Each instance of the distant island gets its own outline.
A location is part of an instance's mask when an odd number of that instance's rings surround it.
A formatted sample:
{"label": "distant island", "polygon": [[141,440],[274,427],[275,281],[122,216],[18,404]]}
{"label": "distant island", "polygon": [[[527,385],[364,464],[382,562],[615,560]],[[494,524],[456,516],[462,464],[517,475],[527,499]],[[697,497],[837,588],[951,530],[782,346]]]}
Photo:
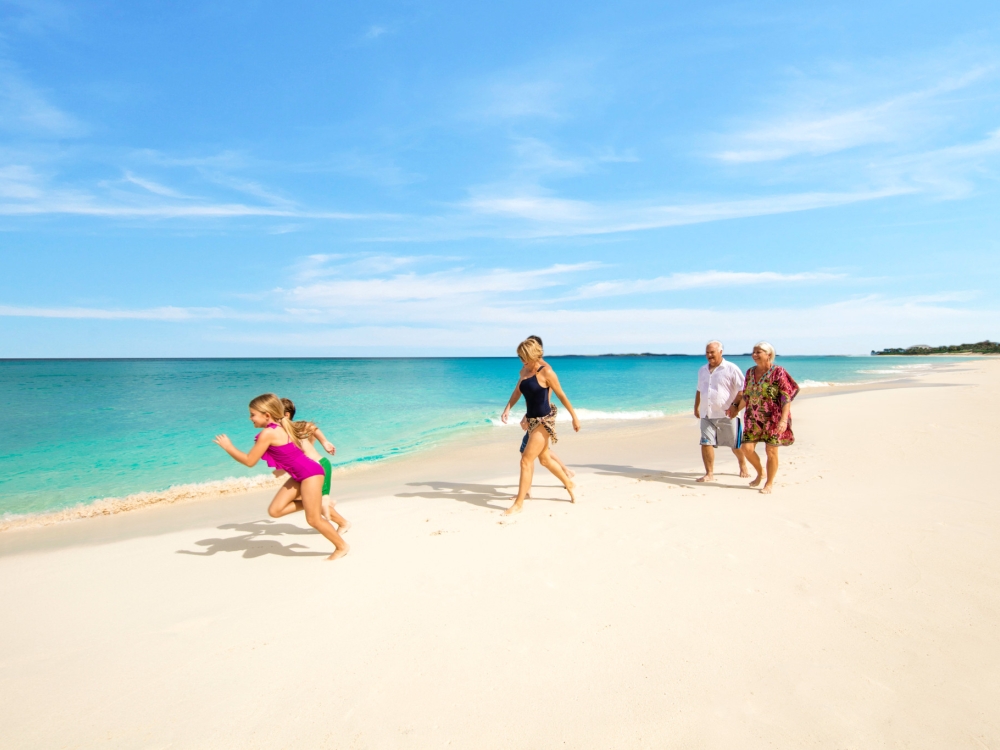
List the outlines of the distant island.
{"label": "distant island", "polygon": [[1000,343],[992,342],[987,340],[976,343],[934,347],[927,345],[917,345],[906,348],[889,348],[878,351],[872,350],[872,356],[902,355],[908,356],[919,355],[944,354],[1000,354]]}

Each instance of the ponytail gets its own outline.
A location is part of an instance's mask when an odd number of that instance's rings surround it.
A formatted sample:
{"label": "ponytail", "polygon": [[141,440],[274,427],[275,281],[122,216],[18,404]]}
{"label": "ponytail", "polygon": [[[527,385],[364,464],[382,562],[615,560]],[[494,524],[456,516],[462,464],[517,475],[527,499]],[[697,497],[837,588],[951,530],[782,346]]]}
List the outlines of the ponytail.
{"label": "ponytail", "polygon": [[297,447],[301,448],[301,438],[295,425],[288,417],[283,415],[279,423],[286,433],[289,438]]}

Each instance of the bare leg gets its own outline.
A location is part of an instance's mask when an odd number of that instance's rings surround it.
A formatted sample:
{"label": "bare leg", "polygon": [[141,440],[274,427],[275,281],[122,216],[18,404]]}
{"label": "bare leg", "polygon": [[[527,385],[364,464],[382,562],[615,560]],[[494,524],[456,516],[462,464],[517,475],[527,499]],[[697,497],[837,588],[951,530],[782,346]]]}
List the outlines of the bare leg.
{"label": "bare leg", "polygon": [[534,461],[546,446],[548,435],[544,428],[535,429],[530,435],[525,450],[521,455],[520,468],[519,489],[513,505],[504,512],[505,516],[521,512],[524,500],[527,496],[530,490],[533,477]]}
{"label": "bare leg", "polygon": [[757,474],[756,478],[750,482],[750,487],[758,487],[763,478],[764,474],[764,469],[759,458],[756,453],[756,442],[752,443],[745,443],[742,447],[744,455],[747,460],[755,470]]}
{"label": "bare leg", "polygon": [[277,518],[302,510],[303,506],[301,501],[297,500],[299,496],[300,490],[299,484],[293,480],[289,479],[278,491],[269,506],[268,511],[269,516]]}
{"label": "bare leg", "polygon": [[764,485],[760,491],[763,494],[770,494],[773,489],[773,485],[776,475],[779,463],[778,458],[778,446],[774,445],[765,445],[766,455],[766,480]]}
{"label": "bare leg", "polygon": [[565,465],[556,455],[550,449],[548,452],[551,459],[557,463],[561,468],[567,477],[571,478],[575,476],[575,472]]}
{"label": "bare leg", "polygon": [[300,487],[307,523],[335,545],[335,551],[327,560],[334,560],[347,554],[350,549],[330,522],[322,516],[322,490],[323,480],[322,476],[307,477],[301,484]]}
{"label": "bare leg", "polygon": [[708,445],[701,445],[701,454],[706,473],[695,481],[700,482],[710,482],[714,481],[714,464],[715,450],[714,446]]}
{"label": "bare leg", "polygon": [[333,503],[329,503],[326,509],[326,513],[325,517],[331,522],[336,524],[338,528],[338,533],[343,534],[350,530],[351,524],[341,515],[336,510]]}
{"label": "bare leg", "polygon": [[750,474],[747,468],[747,463],[744,455],[740,448],[731,448],[738,461],[740,472],[739,476],[742,478],[749,478]]}
{"label": "bare leg", "polygon": [[540,463],[547,469],[561,482],[567,490],[570,496],[571,502],[575,503],[575,495],[573,491],[575,484],[565,472],[561,463],[555,460],[551,452],[548,448],[548,440],[546,439],[546,444],[539,456]]}

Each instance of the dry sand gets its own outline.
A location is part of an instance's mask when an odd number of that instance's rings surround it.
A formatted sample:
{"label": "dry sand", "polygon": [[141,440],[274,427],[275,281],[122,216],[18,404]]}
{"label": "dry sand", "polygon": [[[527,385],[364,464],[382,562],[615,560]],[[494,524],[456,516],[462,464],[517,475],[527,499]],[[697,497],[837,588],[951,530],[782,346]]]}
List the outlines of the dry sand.
{"label": "dry sand", "polygon": [[798,444],[785,450],[775,495],[761,496],[736,477],[732,455],[719,452],[717,485],[694,485],[701,470],[693,417],[564,432],[556,451],[578,471],[579,503],[573,507],[544,470],[523,515],[502,524],[500,512],[515,484],[518,431],[502,431],[347,478],[339,486],[340,510],[354,523],[349,557],[327,564],[328,545],[295,516],[272,522],[265,514],[269,493],[201,501],[1,535],[0,743],[5,748],[772,748],[1000,748],[1000,506],[991,473],[1000,423],[1000,361],[969,361],[896,388],[826,390],[803,395],[792,408]]}

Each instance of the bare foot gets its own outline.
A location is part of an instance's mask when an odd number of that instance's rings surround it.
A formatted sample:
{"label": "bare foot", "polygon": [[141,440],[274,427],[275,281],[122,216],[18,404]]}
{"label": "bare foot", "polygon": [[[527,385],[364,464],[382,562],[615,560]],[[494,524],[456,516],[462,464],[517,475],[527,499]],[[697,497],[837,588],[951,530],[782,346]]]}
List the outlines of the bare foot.
{"label": "bare foot", "polygon": [[352,528],[352,524],[346,521],[342,524],[338,525],[337,529],[338,533],[343,534],[347,532]]}
{"label": "bare foot", "polygon": [[575,497],[574,490],[576,487],[575,483],[571,482],[565,487],[569,493],[572,504],[577,502]]}
{"label": "bare foot", "polygon": [[760,494],[772,494],[772,485],[768,484],[764,484],[766,485],[759,490]]}
{"label": "bare foot", "polygon": [[529,492],[525,494],[525,499],[531,499],[531,497],[530,492]]}
{"label": "bare foot", "polygon": [[504,511],[503,515],[508,516],[513,515],[519,513],[523,510],[523,503],[515,502],[511,507]]}
{"label": "bare foot", "polygon": [[565,471],[567,476],[571,478],[575,476],[575,471],[566,467]]}
{"label": "bare foot", "polygon": [[699,483],[714,482],[714,475],[709,473],[708,473],[695,480],[695,481]]}
{"label": "bare foot", "polygon": [[749,471],[745,465],[740,467],[740,475],[739,473],[740,478],[749,478],[750,476]]}
{"label": "bare foot", "polygon": [[756,487],[760,484],[761,480],[762,482],[763,476],[759,474],[758,475],[754,480],[750,482],[749,486],[752,487]]}
{"label": "bare foot", "polygon": [[332,561],[343,557],[347,555],[350,550],[349,546],[345,545],[342,549],[336,549],[334,553],[330,555],[327,559],[328,561]]}

